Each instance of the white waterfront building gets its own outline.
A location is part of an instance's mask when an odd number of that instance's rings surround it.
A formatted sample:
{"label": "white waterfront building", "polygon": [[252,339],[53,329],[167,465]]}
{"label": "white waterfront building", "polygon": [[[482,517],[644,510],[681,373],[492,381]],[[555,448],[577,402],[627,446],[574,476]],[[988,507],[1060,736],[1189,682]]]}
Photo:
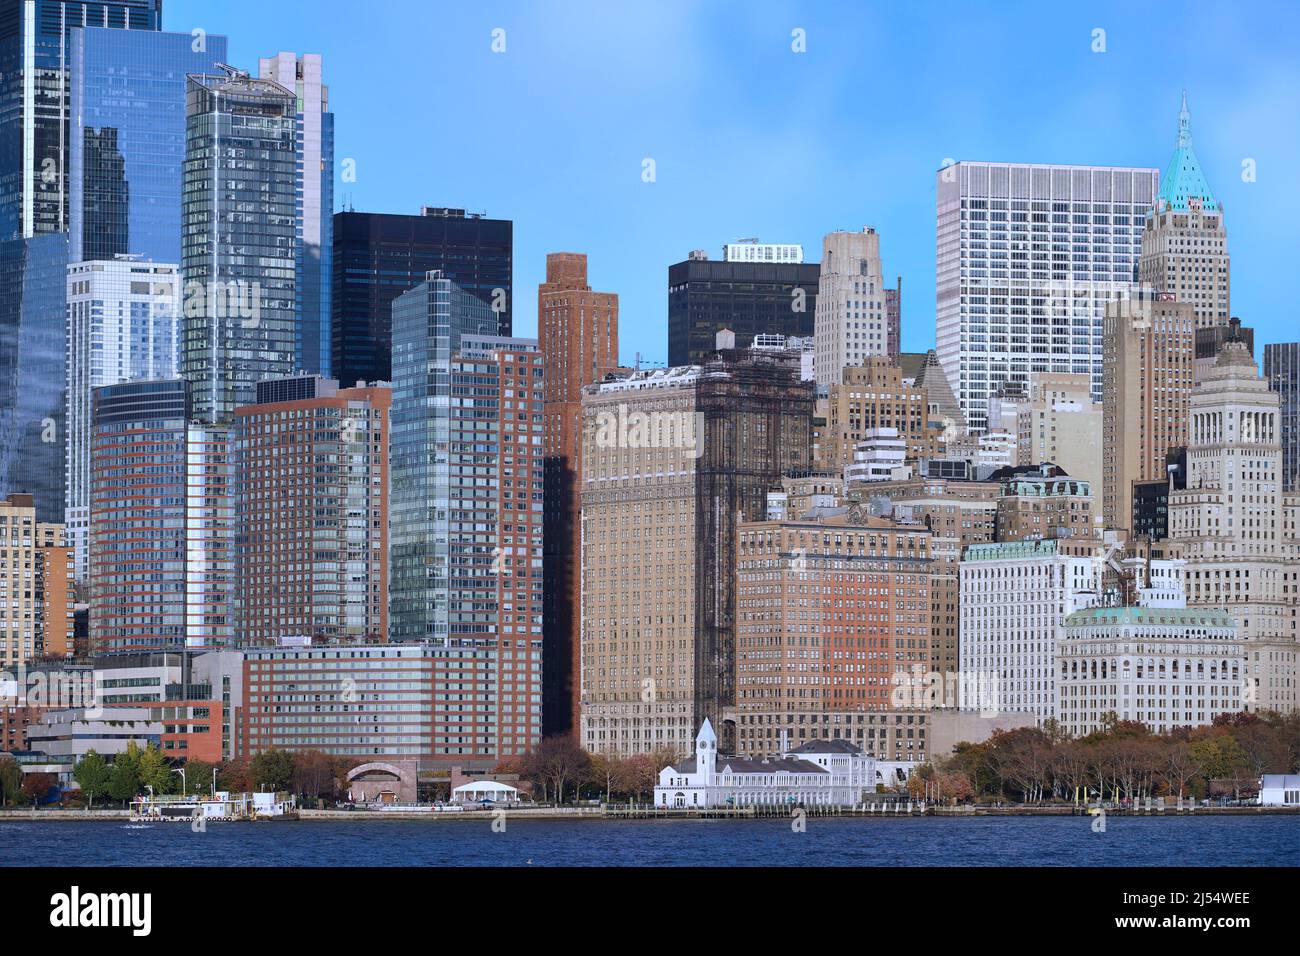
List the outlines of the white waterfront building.
{"label": "white waterfront building", "polygon": [[685,809],[736,806],[855,806],[863,802],[864,793],[876,791],[877,771],[875,759],[845,740],[815,740],[773,758],[718,756],[717,737],[707,718],[696,737],[696,756],[662,768],[653,796],[656,807]]}
{"label": "white waterfront building", "polygon": [[1054,660],[1064,615],[1097,602],[1103,565],[1086,545],[1071,545],[1055,540],[1032,540],[1016,542],[977,544],[965,548],[959,568],[960,614],[959,636],[960,708],[1034,714],[1040,723],[1055,716]]}
{"label": "white waterfront building", "polygon": [[1071,736],[1083,736],[1102,728],[1104,715],[1112,713],[1121,720],[1140,722],[1156,733],[1166,733],[1177,727],[1207,726],[1220,714],[1240,712],[1243,705],[1244,664],[1243,647],[1232,616],[1220,609],[1152,607],[1095,607],[1073,612],[1064,619],[1064,634],[1057,647],[1056,664],[1057,720]]}

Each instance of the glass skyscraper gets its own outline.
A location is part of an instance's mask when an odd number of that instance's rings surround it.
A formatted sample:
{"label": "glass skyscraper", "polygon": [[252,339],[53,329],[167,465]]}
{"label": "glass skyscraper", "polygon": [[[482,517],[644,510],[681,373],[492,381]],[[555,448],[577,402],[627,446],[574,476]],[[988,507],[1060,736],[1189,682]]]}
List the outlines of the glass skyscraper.
{"label": "glass skyscraper", "polygon": [[294,93],[269,80],[256,79],[232,70],[228,75],[195,75],[188,78],[186,155],[183,174],[182,239],[183,305],[181,374],[191,385],[192,406],[197,419],[213,423],[228,421],[236,407],[254,400],[257,381],[294,374],[298,346],[296,313],[297,187],[297,102]]}
{"label": "glass skyscraper", "polygon": [[296,247],[297,283],[295,302],[299,317],[296,327],[296,371],[329,376],[331,366],[330,335],[333,235],[334,116],[329,110],[328,87],[322,83],[322,57],[318,54],[296,55],[282,52],[273,57],[260,59],[260,77],[274,81],[295,93],[297,101],[297,187],[298,239]]}
{"label": "glass skyscraper", "polygon": [[186,138],[186,80],[188,74],[212,74],[227,57],[227,41],[224,36],[86,28],[72,30],[70,43],[69,220],[70,261],[107,260],[127,253],[160,263],[179,263],[181,255],[181,187]]}
{"label": "glass skyscraper", "polygon": [[[70,103],[72,36],[78,27],[98,27],[110,31],[158,31],[161,26],[161,0],[104,0],[95,3],[61,0],[0,0],[0,497],[14,491],[33,494],[39,521],[63,521],[64,295],[68,259]],[[105,153],[103,182],[119,180],[112,134],[94,144]]]}
{"label": "glass skyscraper", "polygon": [[460,209],[425,207],[418,216],[345,211],[333,216],[332,376],[344,384],[392,380],[391,345],[392,304],[396,298],[423,281],[430,270],[439,272],[487,305],[498,305],[497,335],[511,336],[513,224],[510,220],[490,219]]}
{"label": "glass skyscraper", "polygon": [[[452,366],[464,336],[495,335],[498,321],[490,307],[438,272],[430,272],[427,280],[396,299],[392,306],[393,396],[390,441],[390,640],[444,639],[458,631],[453,622],[464,609],[458,599],[451,558],[453,539],[474,531],[473,518],[458,499],[458,488],[481,469],[462,467],[461,452],[474,450],[453,433],[453,418],[459,418],[465,406],[474,407],[473,390],[453,399]],[[485,489],[495,468],[495,457],[481,470]]]}

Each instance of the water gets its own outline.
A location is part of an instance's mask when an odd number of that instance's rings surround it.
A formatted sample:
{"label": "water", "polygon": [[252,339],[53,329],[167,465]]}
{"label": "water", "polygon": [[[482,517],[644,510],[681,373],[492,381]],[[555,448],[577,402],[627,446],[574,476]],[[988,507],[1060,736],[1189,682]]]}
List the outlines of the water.
{"label": "water", "polygon": [[214,823],[198,834],[183,824],[156,824],[137,830],[122,822],[0,822],[0,866],[653,866],[1300,866],[1300,816],[1109,817],[1105,833],[1094,833],[1087,817],[843,819],[810,817],[804,833],[795,833],[786,820],[508,820],[505,833],[492,833],[490,815],[478,820]]}

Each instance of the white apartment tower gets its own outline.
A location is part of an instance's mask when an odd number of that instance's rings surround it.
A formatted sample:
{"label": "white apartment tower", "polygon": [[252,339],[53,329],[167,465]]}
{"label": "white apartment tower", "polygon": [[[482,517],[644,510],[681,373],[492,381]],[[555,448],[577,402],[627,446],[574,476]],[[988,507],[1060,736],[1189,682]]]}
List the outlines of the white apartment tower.
{"label": "white apartment tower", "polygon": [[1290,711],[1300,706],[1297,678],[1300,600],[1300,542],[1288,514],[1295,515],[1295,495],[1283,492],[1279,395],[1268,388],[1244,342],[1226,342],[1215,365],[1192,391],[1188,430],[1186,489],[1170,491],[1169,534],[1186,560],[1188,605],[1224,609],[1233,615],[1246,648],[1247,705],[1250,709]]}
{"label": "white apartment tower", "polygon": [[937,257],[936,312],[938,356],[972,430],[985,430],[989,396],[1006,383],[1017,383],[1026,392],[1033,372],[1088,374],[1094,402],[1102,399],[1102,321],[1105,302],[1118,297],[1135,279],[1145,219],[1158,193],[1159,171],[1153,168],[1103,167],[960,162],[937,171]]}
{"label": "white apartment tower", "polygon": [[81,585],[89,581],[90,437],[93,410],[91,389],[138,379],[169,379],[177,377],[180,295],[178,265],[138,261],[128,256],[112,260],[71,263],[67,273],[67,364],[64,437],[67,481],[65,521],[68,543],[75,548],[76,578]]}
{"label": "white apartment tower", "polygon": [[1051,539],[968,545],[959,566],[960,609],[959,641],[960,703],[961,708],[1035,714],[1039,723],[1056,716],[1055,659],[1066,615],[1097,603],[1103,566],[1087,545],[1073,545]]}
{"label": "white apartment tower", "polygon": [[825,236],[815,317],[815,350],[814,369],[819,390],[841,383],[844,368],[861,364],[868,356],[888,353],[888,318],[878,232],[865,226],[861,232],[836,231]]}

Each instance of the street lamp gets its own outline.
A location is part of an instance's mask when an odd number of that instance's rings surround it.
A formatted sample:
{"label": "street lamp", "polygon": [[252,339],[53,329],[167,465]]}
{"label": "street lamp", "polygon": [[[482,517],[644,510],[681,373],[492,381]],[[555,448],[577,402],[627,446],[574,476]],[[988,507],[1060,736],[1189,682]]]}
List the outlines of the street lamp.
{"label": "street lamp", "polygon": [[184,768],[173,768],[171,772],[180,774],[182,778],[182,796],[186,795],[187,787],[186,777]]}

